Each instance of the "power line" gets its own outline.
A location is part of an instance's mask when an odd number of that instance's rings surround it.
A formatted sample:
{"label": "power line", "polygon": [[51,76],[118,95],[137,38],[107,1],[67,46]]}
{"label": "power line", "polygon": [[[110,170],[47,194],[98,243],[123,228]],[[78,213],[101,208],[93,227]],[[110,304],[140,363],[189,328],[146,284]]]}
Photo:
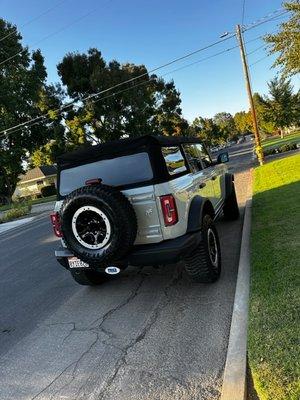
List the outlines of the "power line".
{"label": "power line", "polygon": [[[61,28],[47,35],[30,46],[33,47],[50,38],[66,30],[73,25],[79,22],[83,19],[89,16],[95,12],[99,7],[97,7],[92,10],[82,15],[71,22],[65,25]],[[4,64],[9,61],[13,60],[15,58],[19,55],[29,50],[26,48],[22,50],[9,57],[1,62],[0,61],[0,66]],[[103,4],[103,6],[107,4],[113,0],[109,0]]]}
{"label": "power line", "polygon": [[[236,35],[233,32],[226,37],[212,43],[201,48],[181,56],[155,68],[137,76],[124,81],[103,90],[87,96],[81,99],[77,99],[70,102],[53,111],[56,113],[60,113],[79,101],[82,102],[93,99],[98,96],[102,94],[106,93],[117,88],[121,86],[135,81],[168,66],[183,60],[208,49],[213,47],[230,39]],[[8,133],[17,128],[22,127],[45,118],[49,120],[48,114],[45,114],[27,121],[9,128],[0,131],[0,135],[3,133]],[[278,13],[278,9],[250,25],[243,30],[247,31],[278,17],[278,15],[274,16],[275,13]],[[287,11],[285,11],[279,15],[287,13]],[[273,17],[268,18],[271,14]]]}
{"label": "power line", "polygon": [[262,61],[271,56],[271,54],[268,54],[263,57],[259,59],[251,64],[250,63],[250,67],[251,67]]}
{"label": "power line", "polygon": [[[227,37],[203,48],[197,50],[186,55],[171,61],[161,66],[155,68],[151,70],[137,76],[126,81],[121,82],[111,87],[101,91],[85,97],[85,98],[72,101],[53,111],[55,113],[60,112],[65,110],[74,104],[79,101],[83,102],[91,99],[123,85],[134,81],[157,71],[158,70],[175,63],[213,46],[222,42],[228,40],[234,36]],[[35,123],[39,123],[41,119],[45,118],[49,119],[48,114],[43,115],[10,128],[0,131],[0,133],[7,133],[16,128],[25,127],[33,122]],[[204,59],[199,60],[185,66],[176,69],[169,73],[176,72],[211,58],[215,57],[238,47],[237,45],[233,47],[217,53]],[[112,97],[117,94],[119,94],[145,83],[149,81],[145,81],[135,86],[132,86],[123,90],[108,96],[102,97],[94,102]],[[250,43],[262,37],[262,35],[247,42]],[[167,75],[169,72],[162,75],[163,76]]]}
{"label": "power line", "polygon": [[[185,65],[183,66],[167,72],[161,75],[161,77],[174,73],[210,59],[228,52],[239,47],[238,45],[232,47],[213,54],[209,56]],[[130,86],[124,89],[106,96],[100,98],[95,100],[93,98],[92,103],[96,103],[116,96],[123,93],[141,86],[148,84],[156,78],[150,77],[149,79],[132,86]],[[30,127],[37,124],[41,122],[41,118],[49,119],[49,117],[45,116],[38,117],[30,121],[27,121],[24,126],[25,128],[30,122]],[[247,41],[247,44],[255,41],[262,38],[262,35]],[[15,127],[11,128],[13,130],[11,134],[23,129],[17,126],[15,130]],[[72,102],[67,105],[68,107],[74,103]]]}
{"label": "power line", "polygon": [[[223,39],[221,39],[215,42],[196,50],[179,57],[168,62],[144,73],[119,83],[101,91],[95,93],[87,96],[81,99],[78,99],[70,102],[55,110],[54,109],[54,113],[63,111],[75,103],[79,101],[83,102],[94,98],[102,94],[106,93],[119,87],[125,84],[130,83],[136,80],[155,72],[159,70],[175,63],[181,61],[194,55],[226,41],[234,37],[234,34]],[[47,118],[48,114],[45,114],[35,118],[7,129],[0,131],[0,134],[9,132],[15,128],[19,127],[23,127],[30,123],[38,120],[43,118]]]}
{"label": "power line", "polygon": [[[161,77],[167,76],[168,75],[172,73],[175,73],[179,71],[187,68],[197,64],[203,62],[232,50],[238,48],[238,46],[234,46],[232,47],[224,50],[209,56],[193,62],[183,66],[167,72],[161,75]],[[110,98],[127,91],[143,85],[147,84],[153,80],[155,79],[155,77],[151,77],[147,80],[133,86],[127,88],[120,91],[104,97],[98,98],[100,99],[93,100],[93,103],[97,103],[99,101],[104,100],[108,98]]]}
{"label": "power line", "polygon": [[[232,47],[204,58],[188,64],[173,70],[169,71],[164,74],[160,76],[163,77],[172,73],[175,73],[179,71],[187,68],[215,57],[228,52],[234,49],[238,48],[238,46],[237,45]],[[93,104],[116,96],[123,93],[128,91],[142,86],[148,84],[156,78],[157,77],[149,77],[149,79],[132,86],[130,86],[124,89],[106,96],[102,97],[98,99],[92,100]],[[32,123],[30,123],[30,127],[40,123],[41,122],[40,120]],[[20,130],[23,130],[20,127],[17,129],[10,133],[14,133]],[[24,127],[27,127],[28,121]]]}
{"label": "power line", "polygon": [[[191,66],[201,62],[212,58],[225,53],[238,47],[237,45],[232,47],[224,50],[204,58],[191,63],[184,66],[168,72],[162,75],[162,77],[167,75],[171,73],[174,73]],[[35,118],[24,123],[2,131],[1,130],[0,134],[6,132],[13,130],[12,134],[19,130],[23,127],[27,127],[28,123],[31,126],[40,123],[42,118],[49,119],[46,113],[43,115]],[[93,99],[93,103],[110,98],[127,91],[145,84],[149,83],[150,79],[124,89],[120,91],[113,93],[110,95],[94,100]],[[158,69],[159,67],[155,69],[151,70],[148,72],[140,75],[127,81],[121,83],[115,86],[114,88],[122,85],[126,83],[129,83],[141,77],[148,75]],[[73,101],[66,104],[60,108],[53,112],[58,112],[63,111],[75,103],[77,101]],[[264,36],[262,35],[248,41],[247,40],[247,44],[262,38]],[[88,96],[80,101],[85,101],[92,97]],[[107,92],[110,88],[98,93],[98,95],[103,92]],[[18,127],[20,129],[14,129]],[[167,64],[170,65],[171,62]]]}
{"label": "power line", "polygon": [[263,48],[265,48],[266,45],[264,44],[260,46],[253,50],[249,52],[247,52],[247,56],[248,56]]}
{"label": "power line", "polygon": [[[24,24],[20,25],[19,29],[21,29],[24,27],[29,25],[37,20],[42,17],[49,13],[57,7],[59,6],[67,0],[62,0],[58,2],[53,6],[44,11],[26,22]],[[0,42],[4,40],[9,37],[16,32],[17,32],[17,28],[15,26],[14,30],[4,36],[0,38]]]}
{"label": "power line", "polygon": [[[282,8],[280,9],[273,11],[275,12],[270,13],[264,17],[261,18],[250,24],[245,26],[243,30],[243,32],[250,30],[268,22],[275,20],[289,12],[288,10],[283,10]],[[273,15],[276,14],[280,11],[282,11],[277,15]]]}

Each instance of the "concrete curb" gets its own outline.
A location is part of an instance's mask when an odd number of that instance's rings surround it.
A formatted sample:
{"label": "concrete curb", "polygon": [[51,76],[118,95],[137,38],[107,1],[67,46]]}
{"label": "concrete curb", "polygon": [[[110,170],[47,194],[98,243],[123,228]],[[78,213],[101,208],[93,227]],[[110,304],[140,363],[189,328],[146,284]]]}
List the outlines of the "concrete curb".
{"label": "concrete curb", "polygon": [[252,196],[246,202],[243,227],[238,273],[230,333],[227,354],[223,378],[223,385],[220,400],[242,400],[246,399],[246,368],[247,346],[248,313],[249,305],[250,273],[250,244],[251,222],[251,216]]}
{"label": "concrete curb", "polygon": [[44,203],[32,205],[31,212],[31,214],[41,213],[47,211],[53,211],[55,205],[55,201],[53,202]]}

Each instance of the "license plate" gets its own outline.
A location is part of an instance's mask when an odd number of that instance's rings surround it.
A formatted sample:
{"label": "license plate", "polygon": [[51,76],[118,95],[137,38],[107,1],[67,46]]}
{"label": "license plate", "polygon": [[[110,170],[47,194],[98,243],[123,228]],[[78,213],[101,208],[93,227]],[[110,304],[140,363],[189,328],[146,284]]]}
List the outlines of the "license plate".
{"label": "license plate", "polygon": [[82,261],[76,257],[68,257],[69,267],[72,268],[89,268],[89,265],[86,263]]}

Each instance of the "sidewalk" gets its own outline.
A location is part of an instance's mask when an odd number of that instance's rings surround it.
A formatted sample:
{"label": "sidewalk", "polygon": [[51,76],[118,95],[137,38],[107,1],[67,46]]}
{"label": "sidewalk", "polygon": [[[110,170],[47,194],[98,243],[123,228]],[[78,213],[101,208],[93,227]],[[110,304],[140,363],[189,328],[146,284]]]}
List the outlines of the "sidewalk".
{"label": "sidewalk", "polygon": [[9,222],[1,224],[0,225],[0,234],[12,229],[30,222],[35,218],[33,217],[28,217],[24,218]]}

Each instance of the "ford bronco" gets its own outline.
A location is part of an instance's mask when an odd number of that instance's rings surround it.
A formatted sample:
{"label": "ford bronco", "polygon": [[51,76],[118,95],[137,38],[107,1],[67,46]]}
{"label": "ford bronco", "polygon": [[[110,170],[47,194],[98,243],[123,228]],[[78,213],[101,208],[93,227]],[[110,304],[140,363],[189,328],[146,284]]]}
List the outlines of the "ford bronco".
{"label": "ford bronco", "polygon": [[197,282],[214,282],[219,278],[221,269],[221,255],[218,235],[214,222],[222,213],[226,219],[233,220],[239,218],[239,213],[234,184],[234,176],[229,173],[225,164],[228,160],[228,152],[219,154],[217,161],[213,161],[207,148],[198,138],[181,137],[143,136],[138,138],[129,138],[99,145],[86,147],[64,155],[58,159],[58,200],[51,218],[55,234],[61,238],[61,246],[55,253],[58,262],[70,271],[73,277],[79,284],[96,285],[106,280],[110,274],[115,274],[129,266],[163,265],[183,261],[187,273],[191,279]]}

